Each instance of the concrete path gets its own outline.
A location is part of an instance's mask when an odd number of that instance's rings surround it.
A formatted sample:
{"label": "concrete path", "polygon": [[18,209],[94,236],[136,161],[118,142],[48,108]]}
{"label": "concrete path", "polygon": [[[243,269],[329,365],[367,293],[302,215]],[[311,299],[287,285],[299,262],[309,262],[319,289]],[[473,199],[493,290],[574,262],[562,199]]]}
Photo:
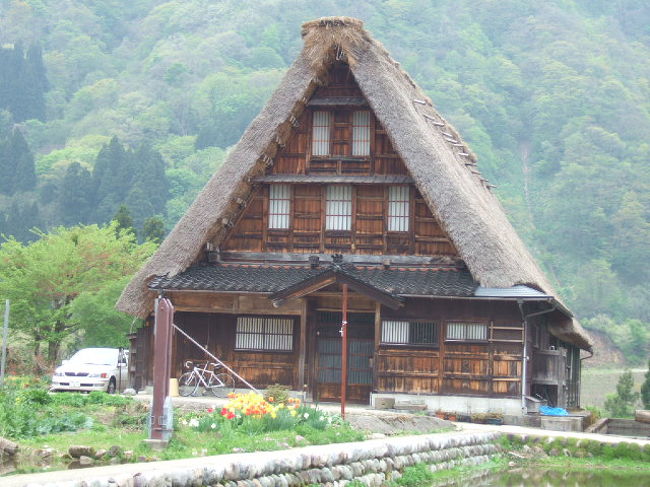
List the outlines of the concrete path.
{"label": "concrete path", "polygon": [[463,431],[467,432],[478,431],[494,431],[509,434],[515,434],[533,436],[540,436],[552,438],[572,438],[598,441],[604,443],[615,444],[623,442],[635,443],[641,445],[650,445],[650,439],[646,439],[623,436],[601,434],[577,432],[570,432],[546,430],[538,428],[504,425],[499,426],[468,423],[453,423]]}

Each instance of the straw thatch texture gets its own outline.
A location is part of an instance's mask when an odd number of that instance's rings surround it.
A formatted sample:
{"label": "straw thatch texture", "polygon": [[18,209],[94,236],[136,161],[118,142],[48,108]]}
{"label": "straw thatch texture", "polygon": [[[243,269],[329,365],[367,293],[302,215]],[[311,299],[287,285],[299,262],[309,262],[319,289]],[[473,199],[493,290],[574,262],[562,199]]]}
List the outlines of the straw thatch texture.
{"label": "straw thatch texture", "polygon": [[[260,159],[265,154],[272,157],[277,149],[277,140],[283,141],[289,135],[289,117],[298,114],[334,59],[346,59],[358,84],[414,179],[418,188],[458,250],[474,277],[482,286],[507,288],[519,284],[528,285],[555,295],[551,286],[512,227],[498,201],[474,167],[475,158],[456,131],[436,112],[428,98],[377,41],[370,38],[359,20],[343,17],[317,19],[302,25],[305,47],[264,109],[251,124],[220,170],[216,173],[152,258],[128,285],[118,303],[119,310],[146,317],[152,306],[147,283],[155,275],[174,275],[186,269],[197,257],[208,240],[224,232],[220,221],[235,214],[232,199],[250,190],[246,178],[264,169]],[[590,348],[589,337],[576,320],[569,320],[551,331],[560,338],[584,348]]]}

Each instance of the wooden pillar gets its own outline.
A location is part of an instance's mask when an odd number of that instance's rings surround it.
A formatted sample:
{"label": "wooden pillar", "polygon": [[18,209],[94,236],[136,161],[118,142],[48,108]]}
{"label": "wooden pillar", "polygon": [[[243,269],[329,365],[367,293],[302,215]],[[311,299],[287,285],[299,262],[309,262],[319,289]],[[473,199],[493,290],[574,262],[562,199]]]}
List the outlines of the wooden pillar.
{"label": "wooden pillar", "polygon": [[156,305],[154,335],[154,358],[153,370],[154,380],[153,398],[151,412],[151,419],[150,440],[161,442],[168,442],[171,432],[168,428],[168,412],[164,409],[171,406],[169,399],[169,391],[171,342],[174,308],[170,300],[166,298],[157,298]]}
{"label": "wooden pillar", "polygon": [[342,304],[342,324],[341,328],[342,344],[342,357],[341,380],[341,415],[344,420],[345,418],[346,396],[347,391],[348,361],[348,342],[347,337],[348,319],[348,285],[343,283],[342,288],[343,295]]}
{"label": "wooden pillar", "polygon": [[305,381],[306,350],[307,344],[307,298],[301,298],[302,304],[300,315],[299,347],[298,370],[298,382],[297,386],[298,390],[304,391]]}
{"label": "wooden pillar", "polygon": [[375,306],[374,338],[374,350],[372,363],[373,383],[373,392],[378,392],[378,368],[379,352],[381,340],[381,304],[376,301]]}

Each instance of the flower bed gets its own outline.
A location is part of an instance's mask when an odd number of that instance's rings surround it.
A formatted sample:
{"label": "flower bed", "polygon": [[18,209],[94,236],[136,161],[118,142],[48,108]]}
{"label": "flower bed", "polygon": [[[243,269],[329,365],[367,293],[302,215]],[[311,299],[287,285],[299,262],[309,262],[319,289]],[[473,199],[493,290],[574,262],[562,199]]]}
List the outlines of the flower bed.
{"label": "flower bed", "polygon": [[339,416],[326,413],[312,407],[303,405],[298,398],[288,398],[281,402],[276,403],[272,397],[265,399],[262,395],[251,392],[246,394],[230,394],[228,403],[221,409],[210,408],[204,413],[193,412],[182,415],[179,419],[179,426],[193,428],[202,432],[216,431],[222,435],[236,433],[252,435],[282,431],[291,431],[311,433],[328,429],[337,428],[348,431],[347,423],[343,422]]}

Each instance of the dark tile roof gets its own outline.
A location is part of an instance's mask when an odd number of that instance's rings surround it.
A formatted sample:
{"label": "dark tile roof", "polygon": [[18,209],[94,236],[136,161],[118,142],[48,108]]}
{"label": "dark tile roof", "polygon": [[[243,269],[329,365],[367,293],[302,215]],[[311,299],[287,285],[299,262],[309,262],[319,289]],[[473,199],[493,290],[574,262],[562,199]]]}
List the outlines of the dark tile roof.
{"label": "dark tile roof", "polygon": [[[308,266],[291,265],[245,264],[218,264],[191,267],[184,272],[173,277],[158,276],[149,283],[149,289],[160,290],[196,290],[265,293],[275,293],[331,269],[329,265],[313,269]],[[467,269],[447,268],[398,267],[386,269],[379,266],[359,266],[344,264],[340,269],[345,274],[387,293],[398,295],[447,296],[472,296],[478,286]]]}

